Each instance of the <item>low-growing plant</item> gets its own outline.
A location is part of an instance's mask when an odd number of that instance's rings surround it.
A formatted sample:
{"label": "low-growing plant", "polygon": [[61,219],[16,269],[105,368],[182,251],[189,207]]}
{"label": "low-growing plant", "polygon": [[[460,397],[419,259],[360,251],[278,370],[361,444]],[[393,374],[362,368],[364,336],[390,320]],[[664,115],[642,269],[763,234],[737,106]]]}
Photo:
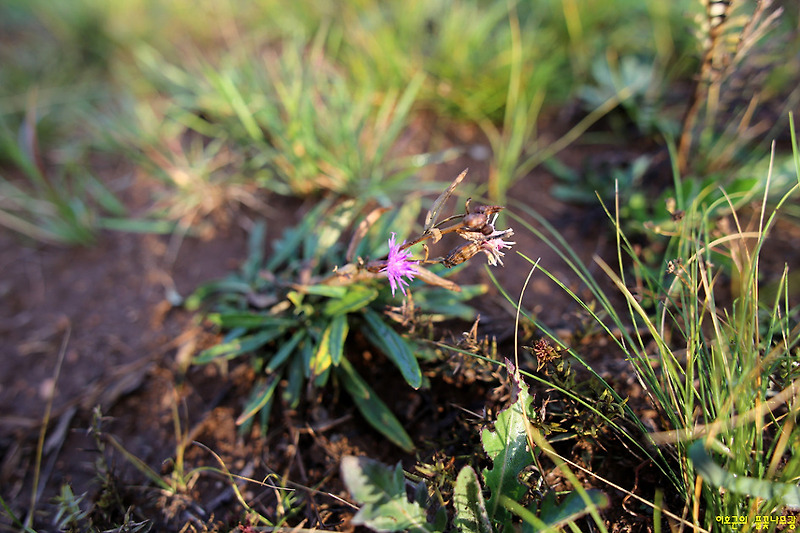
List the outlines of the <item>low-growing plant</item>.
{"label": "low-growing plant", "polygon": [[651,163],[651,157],[643,155],[629,162],[619,163],[584,163],[580,169],[573,169],[556,160],[546,162],[547,169],[554,174],[560,182],[553,187],[552,195],[560,200],[576,204],[596,204],[598,198],[605,203],[612,202],[616,194],[620,194],[627,199],[619,218],[630,224],[637,224],[640,230],[646,221],[653,221],[654,210],[664,206],[654,206],[647,198],[647,192],[643,186],[643,179]]}
{"label": "low-growing plant", "polygon": [[[494,226],[500,206],[467,207],[467,211],[439,220],[443,205],[466,174],[465,170],[433,204],[421,233],[413,240],[400,242],[411,231],[420,206],[419,200],[410,199],[401,209],[390,213],[380,207],[362,216],[364,205],[354,200],[341,202],[323,201],[303,217],[299,225],[286,231],[267,258],[262,251],[264,228],[258,224],[251,233],[250,254],[239,273],[224,280],[201,287],[187,301],[188,308],[197,309],[203,302],[213,302],[213,312],[206,314],[207,320],[226,334],[221,343],[198,354],[194,363],[207,364],[253,354],[252,362],[259,378],[237,424],[249,424],[258,413],[264,431],[280,382],[286,380],[280,397],[292,409],[300,404],[305,384],[322,387],[332,378],[339,381],[368,422],[401,448],[410,449],[414,446],[400,423],[358,372],[348,356],[346,343],[357,329],[371,345],[387,355],[407,383],[415,389],[423,385],[423,376],[417,358],[434,356],[425,343],[396,332],[393,321],[414,330],[417,338],[424,338],[431,322],[446,318],[472,319],[473,310],[463,303],[486,290],[481,286],[462,287],[436,274],[463,263],[482,252],[493,265],[502,264],[503,250],[515,243],[503,239],[513,235],[513,230],[496,230]],[[429,257],[427,242],[436,243],[447,234],[457,234],[467,241],[443,256]],[[354,237],[346,248],[339,242],[346,229],[356,227]],[[415,260],[409,250],[413,246],[423,247],[424,255]],[[393,299],[398,291],[406,298],[401,306],[394,305]],[[408,286],[414,278],[427,284]]]}
{"label": "low-growing plant", "polygon": [[532,84],[530,77],[523,74],[527,66],[523,53],[523,38],[516,11],[509,13],[510,37],[510,68],[502,126],[498,125],[487,116],[477,116],[475,120],[487,138],[492,150],[492,162],[488,184],[489,198],[505,204],[506,195],[511,186],[529,173],[540,164],[549,160],[581,136],[593,124],[619,106],[637,110],[636,106],[630,103],[632,96],[642,88],[641,74],[637,77],[632,75],[613,86],[613,90],[602,93],[598,91],[591,94],[595,96],[590,112],[561,137],[549,143],[541,143],[538,137],[537,122],[545,102],[545,90],[553,73],[548,71],[548,65],[536,64],[537,82]]}
{"label": "low-growing plant", "polygon": [[517,6],[517,2],[489,4],[471,1],[454,4],[439,1],[427,2],[415,0],[402,5],[375,2],[369,8],[346,14],[343,21],[347,29],[342,38],[341,61],[352,77],[366,84],[374,84],[381,90],[407,86],[420,71],[426,74],[426,82],[418,95],[422,105],[435,110],[439,116],[474,121],[485,117],[492,121],[501,121],[506,103],[511,66],[508,55],[514,29],[508,24],[511,13],[520,8],[525,11],[521,34],[524,38],[521,62],[526,68],[521,74],[527,81],[532,93],[553,82],[553,73],[568,60],[565,55],[549,38],[552,30],[543,21],[548,15],[548,8],[527,4]]}
{"label": "low-growing plant", "polygon": [[662,92],[666,87],[663,73],[658,71],[658,65],[636,56],[625,56],[611,63],[608,57],[596,59],[591,68],[592,79],[578,91],[578,95],[587,110],[597,109],[619,95],[621,91],[626,94],[626,98],[621,98],[619,108],[624,113],[623,117],[611,113],[605,117],[610,129],[621,138],[628,134],[631,122],[640,134],[650,137],[666,134],[676,135],[678,127],[676,118],[665,112]]}
{"label": "low-growing plant", "polygon": [[[524,468],[535,464],[542,451],[539,440],[534,440],[537,422],[531,408],[532,400],[526,385],[512,363],[505,361],[512,383],[512,402],[507,408],[499,412],[492,428],[481,431],[482,448],[492,462],[492,467],[482,469],[480,478],[471,465],[464,466],[459,472],[453,487],[452,509],[453,517],[452,526],[463,532],[488,533],[513,530],[515,516],[523,521],[523,531],[535,532],[571,524],[590,512],[601,531],[605,529],[597,514],[597,509],[608,505],[607,497],[600,491],[583,489],[580,485],[565,495],[549,492],[526,506],[521,503],[531,489],[519,481]],[[448,525],[447,509],[428,497],[429,491],[424,482],[408,483],[399,463],[393,468],[367,458],[347,456],[341,462],[342,478],[353,496],[362,506],[352,520],[354,524],[367,526],[376,531],[411,531],[422,532],[445,531]],[[414,501],[409,501],[406,486],[410,483]]]}
{"label": "low-growing plant", "polygon": [[99,113],[112,94],[108,72],[108,58],[114,48],[103,31],[104,20],[101,7],[84,2],[6,2],[0,9],[1,31],[9,44],[0,50],[0,226],[38,242],[57,244],[90,244],[102,228],[116,224],[125,216],[125,209],[105,177],[97,177],[93,163],[97,162],[92,136],[86,127],[89,117]]}
{"label": "low-growing plant", "polygon": [[[202,164],[206,171],[196,185],[211,182],[222,188],[227,183],[255,185],[280,194],[306,196],[330,190],[351,197],[376,198],[386,205],[393,192],[409,192],[408,176],[437,157],[423,154],[406,157],[396,156],[396,143],[409,122],[410,113],[425,76],[419,75],[401,90],[377,91],[373,86],[350,83],[326,52],[327,34],[321,29],[313,41],[288,38],[277,44],[242,43],[217,63],[201,58],[179,64],[170,64],[158,50],[143,45],[135,49],[139,72],[155,88],[169,97],[169,103],[139,110],[140,131],[132,130],[118,140],[139,147],[132,155],[181,190],[192,185],[187,176],[169,171],[174,167],[179,171]],[[200,147],[189,154],[181,145],[186,138],[200,138]],[[192,158],[181,165],[183,153]]]}
{"label": "low-growing plant", "polygon": [[58,511],[53,519],[59,531],[79,531],[80,524],[88,518],[88,511],[85,510],[85,505],[82,506],[86,493],[76,497],[69,484],[62,485],[60,494],[54,499],[58,507]]}

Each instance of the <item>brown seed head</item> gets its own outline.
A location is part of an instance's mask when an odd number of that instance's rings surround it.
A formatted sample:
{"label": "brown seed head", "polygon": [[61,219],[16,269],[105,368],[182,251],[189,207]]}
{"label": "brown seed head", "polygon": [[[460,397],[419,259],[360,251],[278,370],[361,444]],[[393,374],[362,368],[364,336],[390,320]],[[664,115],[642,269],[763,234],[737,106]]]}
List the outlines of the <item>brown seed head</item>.
{"label": "brown seed head", "polygon": [[470,241],[451,250],[445,258],[444,257],[443,263],[447,268],[451,268],[470,259],[480,251],[481,247],[477,242]]}
{"label": "brown seed head", "polygon": [[468,229],[472,231],[480,231],[488,222],[488,216],[484,213],[480,213],[476,212],[474,213],[470,213],[464,216],[463,221],[464,226]]}

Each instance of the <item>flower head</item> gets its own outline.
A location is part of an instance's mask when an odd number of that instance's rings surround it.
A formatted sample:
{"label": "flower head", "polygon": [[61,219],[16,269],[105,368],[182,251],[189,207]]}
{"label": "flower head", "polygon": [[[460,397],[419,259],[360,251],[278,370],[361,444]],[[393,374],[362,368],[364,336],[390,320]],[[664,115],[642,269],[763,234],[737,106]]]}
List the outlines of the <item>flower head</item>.
{"label": "flower head", "polygon": [[[504,266],[501,258],[505,255],[501,250],[504,248],[509,248],[517,242],[503,241],[502,236],[481,242],[481,250],[486,254],[488,263],[492,266],[496,266],[499,262],[500,266]],[[509,236],[513,234],[513,232],[509,232]]]}
{"label": "flower head", "polygon": [[393,297],[397,288],[399,288],[405,297],[406,292],[404,288],[408,286],[408,281],[404,280],[403,276],[407,277],[410,282],[418,272],[417,266],[420,261],[409,261],[411,253],[400,249],[400,245],[396,244],[394,231],[388,241],[390,250],[386,262],[386,266],[379,271],[385,273],[389,281]]}

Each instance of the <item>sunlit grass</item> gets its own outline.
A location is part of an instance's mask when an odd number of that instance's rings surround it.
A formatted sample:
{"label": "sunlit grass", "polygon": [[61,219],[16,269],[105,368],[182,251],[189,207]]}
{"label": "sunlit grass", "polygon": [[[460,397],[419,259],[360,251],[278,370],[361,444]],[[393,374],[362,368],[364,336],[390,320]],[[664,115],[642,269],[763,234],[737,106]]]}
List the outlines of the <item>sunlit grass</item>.
{"label": "sunlit grass", "polygon": [[[651,456],[684,504],[683,514],[694,524],[714,531],[716,516],[743,516],[752,524],[756,516],[781,515],[787,505],[794,506],[797,496],[792,487],[800,469],[800,462],[789,450],[800,435],[793,421],[796,413],[796,351],[800,338],[796,308],[789,303],[788,268],[766,298],[761,289],[759,257],[770,244],[768,237],[776,219],[777,209],[797,193],[797,185],[778,200],[778,208],[768,211],[769,174],[764,185],[753,184],[765,196],[755,220],[748,224],[737,216],[736,199],[726,195],[707,205],[708,195],[696,198],[672,231],[661,266],[645,264],[621,230],[618,217],[611,216],[617,227],[619,262],[614,268],[598,256],[594,259],[627,301],[627,314],[612,305],[608,295],[579,260],[572,249],[544,220],[545,233],[527,226],[558,253],[592,292],[595,302],[582,301],[544,269],[597,322],[628,360],[662,419],[662,432],[653,434],[640,424],[640,438],[655,445],[656,454]],[[733,223],[729,233],[720,234],[722,216],[729,216]],[[578,362],[584,361],[575,349],[563,346]],[[709,455],[691,444],[701,442]],[[543,323],[538,325],[558,343]],[[714,202],[727,210],[714,209]],[[626,265],[633,260],[633,272]],[[800,165],[794,175],[800,176]]]}

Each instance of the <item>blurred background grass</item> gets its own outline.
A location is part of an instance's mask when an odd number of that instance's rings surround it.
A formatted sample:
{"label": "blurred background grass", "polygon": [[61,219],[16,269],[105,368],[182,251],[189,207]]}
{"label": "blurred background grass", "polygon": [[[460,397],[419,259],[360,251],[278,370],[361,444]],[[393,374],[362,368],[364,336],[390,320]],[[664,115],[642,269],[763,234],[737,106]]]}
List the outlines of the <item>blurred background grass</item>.
{"label": "blurred background grass", "polygon": [[[433,145],[423,153],[401,153],[397,140],[420,113],[432,118],[426,127],[440,132],[458,125],[478,126],[492,151],[488,193],[500,202],[510,186],[613,110],[623,115],[607,138],[628,142],[677,134],[687,89],[699,65],[702,41],[693,18],[703,11],[699,2],[556,0],[536,2],[437,1],[393,2],[205,2],[132,0],[111,4],[95,0],[11,2],[0,7],[4,39],[0,72],[1,161],[6,192],[3,217],[35,238],[34,228],[47,228],[49,240],[87,243],[98,226],[148,230],[170,226],[135,225],[112,200],[116,191],[130,183],[105,168],[97,180],[98,154],[120,156],[145,174],[161,181],[167,191],[147,216],[190,223],[231,202],[254,202],[252,194],[259,188],[300,196],[331,190],[344,195],[365,195],[386,203],[416,185],[406,181],[422,167],[458,154]],[[541,117],[563,116],[566,109],[570,114],[563,123],[581,126],[555,143],[540,140]],[[796,13],[782,18],[782,39],[797,49]],[[782,61],[772,77],[786,86],[797,70],[796,62]],[[71,227],[68,239],[55,230],[60,222]]]}

